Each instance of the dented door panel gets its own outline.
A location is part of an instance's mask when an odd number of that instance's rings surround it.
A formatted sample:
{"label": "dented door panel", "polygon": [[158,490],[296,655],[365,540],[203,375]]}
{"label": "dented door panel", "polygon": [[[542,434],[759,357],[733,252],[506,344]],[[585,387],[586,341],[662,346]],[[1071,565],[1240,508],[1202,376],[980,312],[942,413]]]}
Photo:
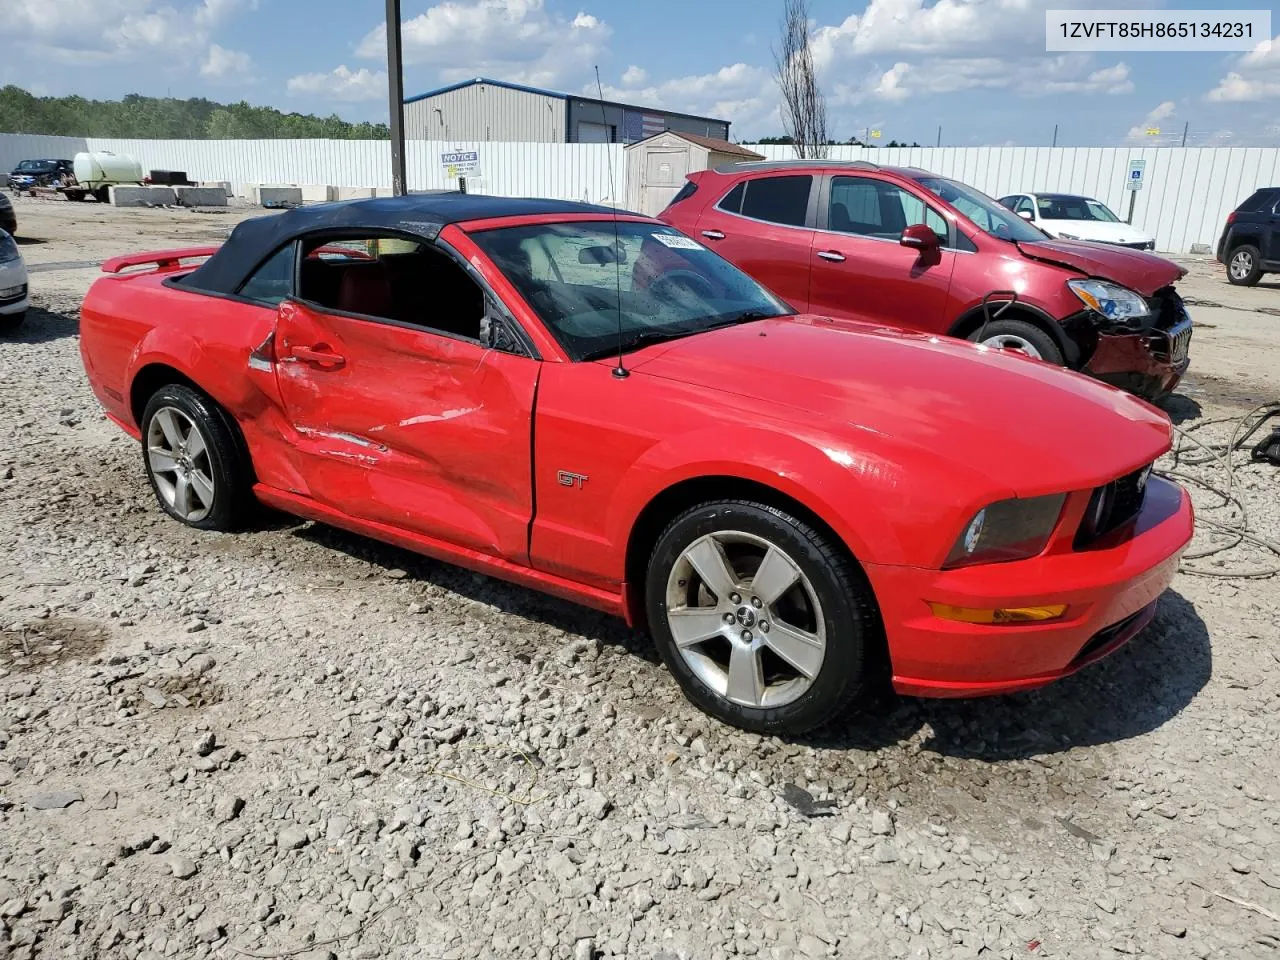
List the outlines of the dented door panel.
{"label": "dented door panel", "polygon": [[282,306],[275,347],[277,374],[286,411],[293,427],[293,445],[314,499],[355,517],[385,523],[527,564],[528,527],[532,514],[530,423],[540,362],[483,348],[479,344],[395,324],[319,312],[291,301]]}

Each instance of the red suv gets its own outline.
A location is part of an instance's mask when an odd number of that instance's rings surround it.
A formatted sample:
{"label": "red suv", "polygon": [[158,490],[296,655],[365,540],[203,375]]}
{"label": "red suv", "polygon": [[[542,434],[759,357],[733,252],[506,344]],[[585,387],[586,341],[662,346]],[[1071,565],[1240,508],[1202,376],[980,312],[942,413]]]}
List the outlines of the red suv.
{"label": "red suv", "polygon": [[659,218],[698,238],[766,285],[800,311],[954,336],[1011,349],[1088,374],[1153,400],[1171,392],[1187,368],[1192,323],[1173,285],[1186,271],[1161,257],[1133,250],[1086,242],[1054,240],[990,198],[967,185],[917,169],[886,167],[864,162],[788,161],[741,163],[693,174]]}

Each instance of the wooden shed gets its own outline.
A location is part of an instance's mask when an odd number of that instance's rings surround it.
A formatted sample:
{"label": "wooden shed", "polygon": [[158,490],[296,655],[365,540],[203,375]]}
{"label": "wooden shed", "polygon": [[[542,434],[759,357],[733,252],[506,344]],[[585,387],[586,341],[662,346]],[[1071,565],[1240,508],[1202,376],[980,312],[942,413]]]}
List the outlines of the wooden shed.
{"label": "wooden shed", "polygon": [[762,155],[729,141],[698,135],[669,130],[626,146],[627,180],[626,208],[646,215],[655,215],[665,208],[684,183],[688,173],[714,168],[729,163],[765,159]]}

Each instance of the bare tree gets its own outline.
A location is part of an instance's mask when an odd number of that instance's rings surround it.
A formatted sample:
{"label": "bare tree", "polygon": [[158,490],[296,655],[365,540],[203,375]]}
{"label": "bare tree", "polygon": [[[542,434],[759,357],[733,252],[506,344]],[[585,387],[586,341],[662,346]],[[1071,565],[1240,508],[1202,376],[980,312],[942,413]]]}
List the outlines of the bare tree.
{"label": "bare tree", "polygon": [[781,26],[781,48],[774,50],[775,76],[782,95],[784,128],[793,141],[800,158],[824,158],[827,154],[826,106],[816,78],[811,46],[812,38],[807,0],[785,0]]}

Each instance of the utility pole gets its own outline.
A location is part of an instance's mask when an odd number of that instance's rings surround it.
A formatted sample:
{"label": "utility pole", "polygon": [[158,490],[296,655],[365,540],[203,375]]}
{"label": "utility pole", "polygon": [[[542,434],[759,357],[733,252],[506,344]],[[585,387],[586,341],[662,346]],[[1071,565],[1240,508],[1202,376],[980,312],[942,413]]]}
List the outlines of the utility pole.
{"label": "utility pole", "polygon": [[1184,131],[1182,137],[1181,146],[1185,148],[1189,129],[1189,121],[1184,122]]}
{"label": "utility pole", "polygon": [[392,191],[394,196],[404,196],[407,192],[407,182],[404,123],[403,65],[402,61],[400,0],[386,0],[386,27],[392,173]]}
{"label": "utility pole", "polygon": [[1056,147],[1057,140],[1058,134],[1058,124],[1055,124],[1053,135],[1052,147]]}
{"label": "utility pole", "polygon": [[941,138],[942,128],[939,124],[937,135],[936,146],[940,148],[941,142]]}

